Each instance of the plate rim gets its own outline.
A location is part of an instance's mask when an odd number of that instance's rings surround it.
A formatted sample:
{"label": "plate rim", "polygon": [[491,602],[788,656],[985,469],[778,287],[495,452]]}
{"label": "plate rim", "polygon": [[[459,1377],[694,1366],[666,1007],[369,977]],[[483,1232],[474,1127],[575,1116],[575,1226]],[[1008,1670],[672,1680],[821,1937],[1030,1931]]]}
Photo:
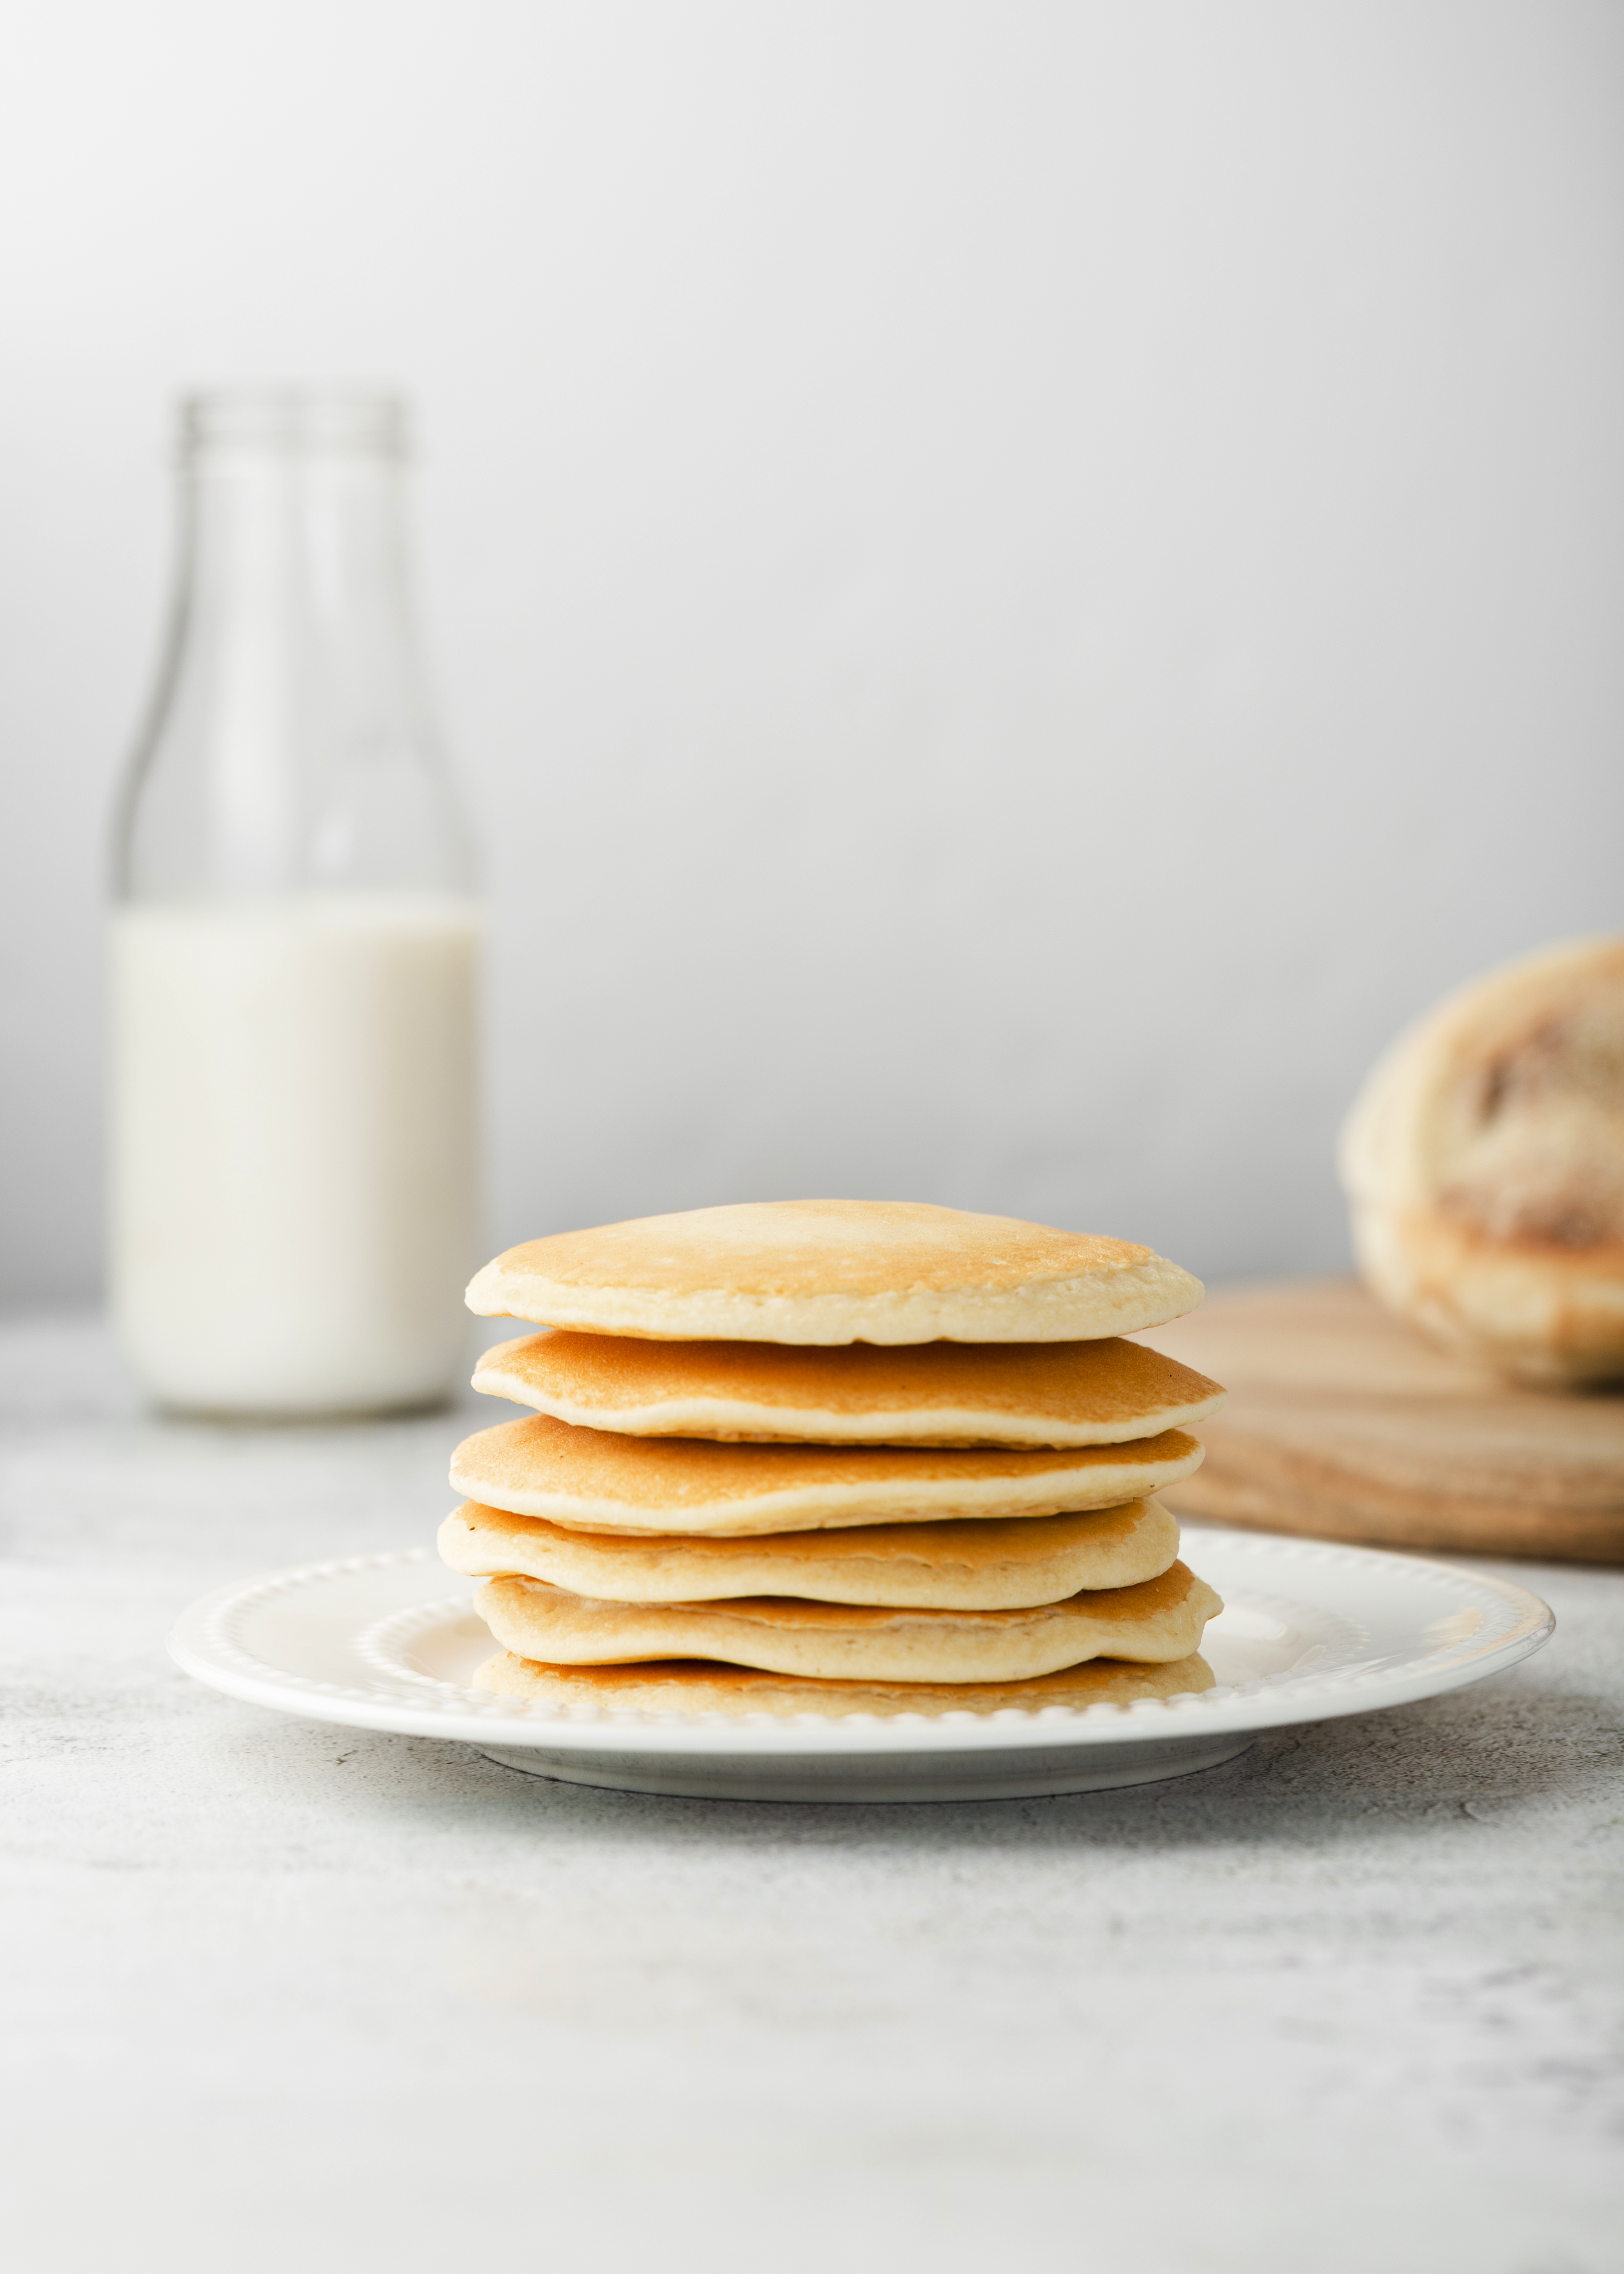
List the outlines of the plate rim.
{"label": "plate rim", "polygon": [[[1412,1666],[1384,1673],[1356,1662],[1273,1684],[1269,1678],[1167,1698],[945,1713],[741,1715],[627,1707],[561,1706],[473,1691],[424,1676],[424,1697],[386,1688],[381,1675],[370,1686],[340,1684],[270,1666],[233,1640],[229,1626],[271,1595],[367,1570],[420,1564],[455,1583],[429,1543],[291,1565],[214,1588],[182,1610],[166,1638],[169,1657],[187,1675],[238,1700],[308,1721],[478,1744],[496,1743],[572,1752],[777,1756],[1004,1753],[1120,1746],[1286,1727],[1417,1702],[1505,1670],[1541,1648],[1556,1628],[1553,1612],[1532,1592],[1495,1575],[1395,1550],[1193,1523],[1184,1527],[1189,1542],[1221,1536],[1227,1550],[1263,1560],[1395,1570],[1437,1584],[1499,1598],[1513,1618],[1487,1641],[1467,1637]],[[451,1585],[441,1599],[425,1595],[423,1610],[461,1599]],[[368,1622],[410,1615],[410,1604]]]}

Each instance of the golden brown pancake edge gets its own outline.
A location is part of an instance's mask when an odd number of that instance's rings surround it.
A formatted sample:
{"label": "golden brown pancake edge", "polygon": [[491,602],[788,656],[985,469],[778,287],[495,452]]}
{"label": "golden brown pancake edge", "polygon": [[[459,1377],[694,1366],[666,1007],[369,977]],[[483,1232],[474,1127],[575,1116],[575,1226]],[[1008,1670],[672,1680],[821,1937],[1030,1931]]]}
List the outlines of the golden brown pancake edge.
{"label": "golden brown pancake edge", "polygon": [[773,1442],[1043,1449],[1124,1442],[1194,1424],[1223,1403],[1222,1387],[1162,1353],[1116,1336],[1074,1343],[814,1347],[748,1342],[686,1343],[554,1330],[497,1344],[483,1355],[472,1378],[475,1389],[516,1402],[574,1425],[636,1435],[691,1435],[730,1442]]}
{"label": "golden brown pancake edge", "polygon": [[503,1651],[486,1661],[472,1677],[476,1689],[562,1710],[747,1718],[768,1713],[776,1717],[972,1713],[1086,1710],[1099,1704],[1124,1707],[1139,1700],[1201,1693],[1215,1686],[1213,1669],[1199,1653],[1177,1661],[1141,1665],[1098,1658],[1062,1672],[1011,1683],[879,1683],[788,1676],[702,1660],[649,1662],[607,1667],[561,1667],[526,1660]]}
{"label": "golden brown pancake edge", "polygon": [[1122,1444],[1044,1450],[718,1443],[694,1438],[650,1439],[581,1428],[533,1413],[474,1434],[456,1448],[449,1472],[454,1489],[481,1504],[588,1531],[737,1534],[808,1530],[830,1525],[1056,1513],[1140,1500],[1192,1473],[1203,1457],[1199,1441],[1177,1429]]}

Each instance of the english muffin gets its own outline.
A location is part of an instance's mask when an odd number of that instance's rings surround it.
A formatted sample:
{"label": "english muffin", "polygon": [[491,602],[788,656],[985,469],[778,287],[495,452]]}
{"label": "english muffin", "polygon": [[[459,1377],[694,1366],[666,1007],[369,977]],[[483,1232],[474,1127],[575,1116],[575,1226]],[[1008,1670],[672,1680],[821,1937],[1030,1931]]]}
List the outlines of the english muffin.
{"label": "english muffin", "polygon": [[1374,1294],[1443,1344],[1536,1386],[1573,1387],[1624,1378],[1624,939],[1610,937],[1553,948],[1502,968],[1458,991],[1400,1038],[1370,1075],[1342,1133],[1340,1160],[1360,1269]]}

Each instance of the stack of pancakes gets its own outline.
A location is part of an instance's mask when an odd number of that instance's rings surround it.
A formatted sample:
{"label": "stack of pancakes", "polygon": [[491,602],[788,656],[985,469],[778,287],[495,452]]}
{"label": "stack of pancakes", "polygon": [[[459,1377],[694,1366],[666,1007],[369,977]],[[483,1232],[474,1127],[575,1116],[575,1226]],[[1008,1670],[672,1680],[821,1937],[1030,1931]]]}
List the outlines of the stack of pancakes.
{"label": "stack of pancakes", "polygon": [[440,1529],[440,1553],[455,1570],[489,1579],[475,1605],[505,1649],[475,1677],[481,1688],[554,1703],[720,1712],[981,1711],[1167,1696],[1212,1686],[1196,1647],[1220,1600],[1178,1561],[1178,1525],[1153,1495],[1197,1467],[1203,1449],[1187,1429],[1223,1399],[1216,1383],[1121,1336],[1176,1318],[1200,1299],[1199,1282],[1141,1246],[925,1205],[817,1201],[710,1209],[538,1239],[499,1256],[470,1286],[470,1307],[546,1328],[486,1352],[473,1386],[534,1410],[470,1436],[455,1451],[450,1480],[468,1497]]}

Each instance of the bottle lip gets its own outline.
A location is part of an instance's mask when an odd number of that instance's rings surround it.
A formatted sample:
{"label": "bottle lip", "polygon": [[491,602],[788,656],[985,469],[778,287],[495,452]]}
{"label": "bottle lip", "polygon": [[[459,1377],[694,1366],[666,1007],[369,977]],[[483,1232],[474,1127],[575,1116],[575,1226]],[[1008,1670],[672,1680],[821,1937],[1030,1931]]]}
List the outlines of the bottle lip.
{"label": "bottle lip", "polygon": [[409,455],[410,448],[410,408],[403,395],[382,388],[335,386],[258,386],[214,388],[184,395],[177,405],[177,438],[184,460],[225,450],[299,454],[357,453],[399,458]]}

